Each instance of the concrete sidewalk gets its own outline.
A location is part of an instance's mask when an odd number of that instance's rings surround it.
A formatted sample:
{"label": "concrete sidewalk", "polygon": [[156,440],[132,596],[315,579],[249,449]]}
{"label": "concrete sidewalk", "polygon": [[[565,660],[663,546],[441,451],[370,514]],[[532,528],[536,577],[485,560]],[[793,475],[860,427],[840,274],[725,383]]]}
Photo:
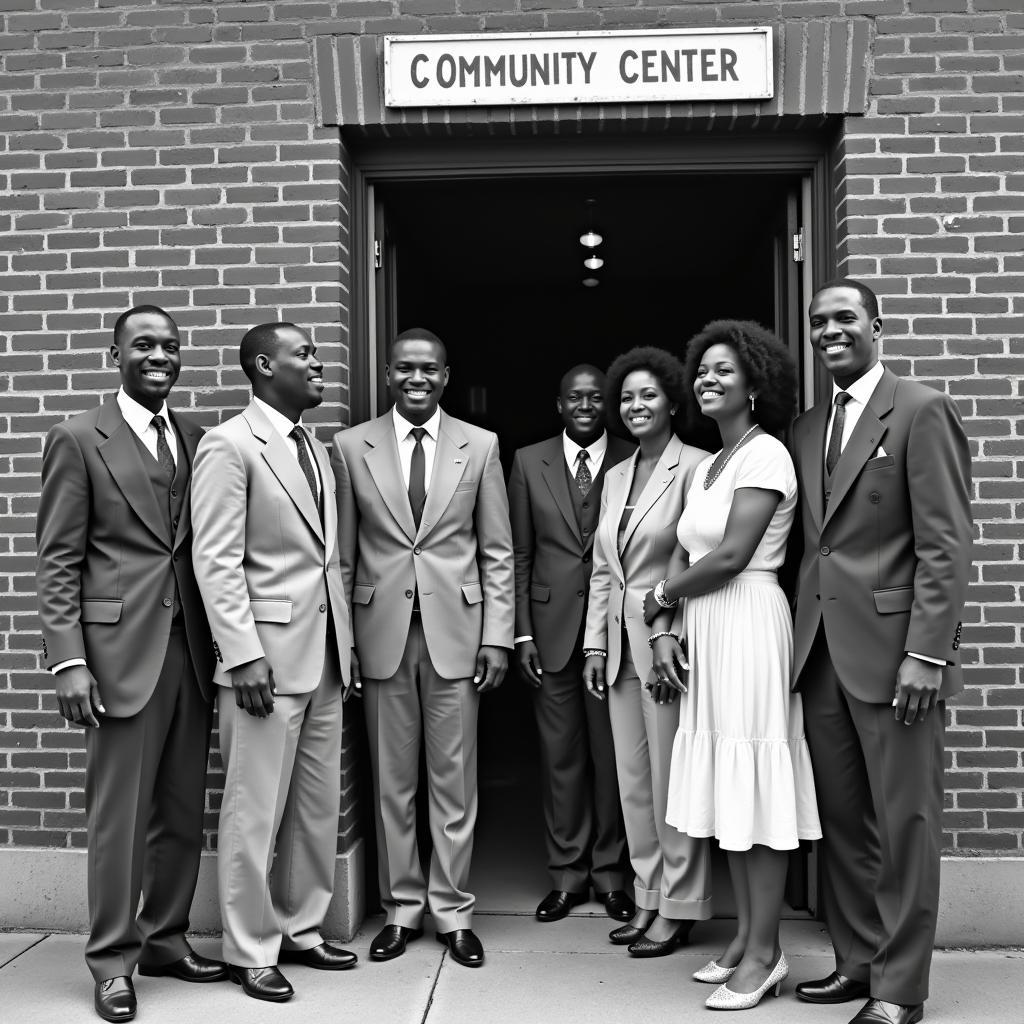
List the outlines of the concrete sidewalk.
{"label": "concrete sidewalk", "polygon": [[[590,903],[562,922],[543,926],[528,916],[477,914],[474,925],[486,948],[487,962],[481,970],[470,970],[454,964],[429,931],[398,960],[380,965],[366,960],[368,942],[382,922],[372,918],[348,946],[360,953],[360,965],[346,973],[321,972],[293,966],[285,969],[297,992],[291,1002],[277,1006],[248,999],[232,984],[191,985],[167,979],[135,978],[140,1024],[189,1024],[200,1021],[234,1024],[348,1022],[378,1024],[674,1024],[695,1017],[720,1020],[702,1006],[712,987],[692,982],[689,974],[723,949],[731,924],[721,920],[695,928],[692,945],[663,958],[639,962],[606,941],[613,924]],[[0,933],[0,1019],[18,1024],[94,1022],[91,983],[83,961],[84,937],[79,935]],[[1024,951],[1020,950],[936,951],[926,1019],[930,1024],[1020,1024],[1024,1019]],[[860,1003],[821,1007],[800,1003],[792,995],[795,982],[822,976],[832,969],[830,949],[820,923],[785,922],[782,942],[792,970],[779,999],[768,997],[748,1019],[773,1024],[846,1024]],[[195,949],[210,956],[220,955],[217,939],[196,938]]]}

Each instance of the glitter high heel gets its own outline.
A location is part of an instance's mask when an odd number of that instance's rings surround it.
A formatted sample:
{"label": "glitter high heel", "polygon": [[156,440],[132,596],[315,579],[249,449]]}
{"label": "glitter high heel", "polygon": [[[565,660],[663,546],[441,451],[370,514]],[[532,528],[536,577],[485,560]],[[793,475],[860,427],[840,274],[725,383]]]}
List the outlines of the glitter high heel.
{"label": "glitter high heel", "polygon": [[714,959],[707,964],[696,971],[692,974],[692,978],[699,982],[719,985],[727,981],[735,971],[736,967],[724,967],[720,965]]}
{"label": "glitter high heel", "polygon": [[736,993],[723,984],[708,997],[705,1004],[708,1008],[720,1010],[741,1010],[755,1007],[770,989],[777,998],[780,993],[782,983],[788,975],[789,969],[784,954],[780,954],[780,958],[763,984],[756,990],[750,993]]}

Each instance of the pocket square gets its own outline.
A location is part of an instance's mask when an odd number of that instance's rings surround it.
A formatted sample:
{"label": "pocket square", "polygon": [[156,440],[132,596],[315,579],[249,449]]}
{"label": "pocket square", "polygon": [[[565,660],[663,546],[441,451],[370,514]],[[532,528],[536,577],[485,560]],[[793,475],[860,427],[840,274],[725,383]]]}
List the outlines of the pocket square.
{"label": "pocket square", "polygon": [[887,454],[882,446],[880,445],[872,458],[876,458],[885,457]]}

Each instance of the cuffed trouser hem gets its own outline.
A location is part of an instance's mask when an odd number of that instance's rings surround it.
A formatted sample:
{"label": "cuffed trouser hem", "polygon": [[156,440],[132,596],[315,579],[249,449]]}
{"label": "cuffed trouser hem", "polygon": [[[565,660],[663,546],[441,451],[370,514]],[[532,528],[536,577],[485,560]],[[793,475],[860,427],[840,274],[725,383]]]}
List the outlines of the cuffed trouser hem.
{"label": "cuffed trouser hem", "polygon": [[661,893],[657,890],[644,889],[636,883],[634,883],[634,903],[638,909],[659,911],[661,903]]}
{"label": "cuffed trouser hem", "polygon": [[657,908],[660,916],[672,920],[709,920],[712,915],[712,902],[710,898],[698,900],[675,900],[660,896]]}

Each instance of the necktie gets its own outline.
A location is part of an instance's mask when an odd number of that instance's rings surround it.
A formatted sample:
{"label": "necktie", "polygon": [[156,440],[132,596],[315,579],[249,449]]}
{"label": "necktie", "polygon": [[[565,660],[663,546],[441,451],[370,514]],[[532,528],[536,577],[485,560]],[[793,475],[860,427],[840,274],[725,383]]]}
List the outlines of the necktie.
{"label": "necktie", "polygon": [[577,458],[578,463],[575,478],[576,485],[582,496],[586,497],[592,485],[593,479],[587,463],[589,457],[588,452],[584,449],[579,452]]}
{"label": "necktie", "polygon": [[842,439],[845,423],[845,406],[851,397],[846,391],[839,391],[834,398],[835,411],[829,443],[826,455],[826,472],[831,476],[840,457],[842,449]]}
{"label": "necktie", "polygon": [[419,527],[426,495],[425,474],[425,455],[422,440],[426,432],[425,428],[416,427],[409,430],[415,441],[411,457],[408,491],[410,503],[416,526]]}
{"label": "necktie", "polygon": [[157,460],[169,479],[173,479],[175,472],[175,463],[166,436],[166,423],[162,416],[154,416],[151,422],[158,435],[156,452]]}
{"label": "necktie", "polygon": [[289,436],[296,442],[298,462],[309,486],[315,505],[319,506],[315,472],[311,462],[303,430],[297,425],[290,431]]}

